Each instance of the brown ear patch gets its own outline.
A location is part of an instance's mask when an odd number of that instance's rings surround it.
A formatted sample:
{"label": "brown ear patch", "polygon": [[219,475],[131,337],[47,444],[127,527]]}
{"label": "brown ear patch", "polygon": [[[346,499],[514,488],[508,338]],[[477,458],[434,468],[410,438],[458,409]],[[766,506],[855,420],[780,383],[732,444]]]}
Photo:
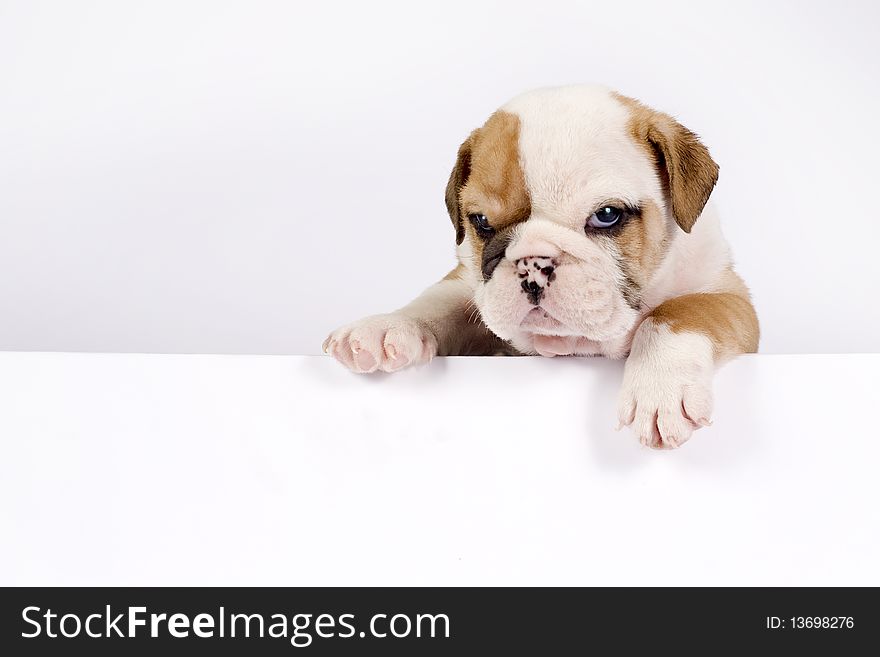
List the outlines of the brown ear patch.
{"label": "brown ear patch", "polygon": [[461,189],[470,175],[471,165],[471,151],[474,134],[473,132],[459,147],[456,162],[450,174],[445,193],[445,201],[448,212],[456,231],[456,243],[461,244],[465,235],[459,195]]}
{"label": "brown ear patch", "polygon": [[682,230],[689,233],[704,207],[718,179],[719,168],[697,136],[668,115],[654,110],[631,98],[615,93],[614,97],[631,111],[630,131],[636,142],[647,149],[656,162],[671,202],[673,216]]}
{"label": "brown ear patch", "polygon": [[[497,110],[482,127],[472,132],[459,149],[457,160],[449,179],[446,190],[446,205],[456,230],[457,244],[462,243],[466,232],[467,215],[475,213],[485,214],[496,230],[528,218],[531,211],[531,205],[519,159],[519,142],[520,120],[515,114]],[[478,237],[474,241],[475,251],[481,251],[481,242]]]}

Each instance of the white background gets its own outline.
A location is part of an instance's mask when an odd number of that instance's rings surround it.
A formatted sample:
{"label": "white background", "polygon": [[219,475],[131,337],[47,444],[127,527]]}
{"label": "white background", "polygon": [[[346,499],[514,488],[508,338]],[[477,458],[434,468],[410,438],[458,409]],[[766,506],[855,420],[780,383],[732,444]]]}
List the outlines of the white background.
{"label": "white background", "polygon": [[[880,406],[880,355],[742,356],[717,373],[715,421],[675,452],[643,448],[629,431],[614,432],[622,363],[602,359],[446,358],[390,376],[354,376],[327,357],[0,353],[0,528],[0,585],[290,585],[504,585],[865,585],[880,585],[880,484],[877,477],[880,442],[862,410]],[[541,381],[540,390],[524,397],[522,381]],[[526,412],[505,411],[514,399]],[[630,613],[661,613],[634,605]]]}
{"label": "white background", "polygon": [[880,143],[878,2],[485,2],[445,0],[433,3],[205,2],[0,2],[0,349],[195,352],[316,353],[327,330],[359,316],[400,306],[453,265],[453,232],[441,199],[457,146],[497,105],[531,86],[600,81],[671,113],[702,136],[722,168],[715,196],[739,265],[754,292],[762,323],[764,352],[878,351],[880,322],[875,286],[880,274],[876,197]]}

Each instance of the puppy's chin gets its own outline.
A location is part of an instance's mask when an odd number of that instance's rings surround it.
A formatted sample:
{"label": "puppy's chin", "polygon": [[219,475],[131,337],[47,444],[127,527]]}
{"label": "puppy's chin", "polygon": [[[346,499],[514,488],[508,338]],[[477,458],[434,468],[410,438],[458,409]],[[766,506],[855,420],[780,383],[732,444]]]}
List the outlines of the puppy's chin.
{"label": "puppy's chin", "polygon": [[521,322],[519,328],[523,332],[536,335],[559,336],[571,334],[571,330],[550,314],[547,310],[540,306],[531,308]]}
{"label": "puppy's chin", "polygon": [[600,339],[577,333],[561,325],[557,331],[546,327],[533,328],[533,324],[529,322],[512,332],[507,340],[521,353],[545,356],[570,355],[584,356],[593,355],[601,355],[611,358],[622,358],[628,353],[634,330],[638,325],[636,321],[617,334],[605,335]]}

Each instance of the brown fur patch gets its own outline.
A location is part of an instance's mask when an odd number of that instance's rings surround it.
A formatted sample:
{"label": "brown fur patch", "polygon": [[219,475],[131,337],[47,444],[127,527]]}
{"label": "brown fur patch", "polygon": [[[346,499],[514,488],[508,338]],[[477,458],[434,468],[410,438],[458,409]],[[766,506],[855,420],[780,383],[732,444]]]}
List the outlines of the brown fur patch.
{"label": "brown fur patch", "polygon": [[661,210],[654,202],[648,201],[641,205],[641,216],[626,223],[614,240],[622,254],[627,275],[641,288],[646,285],[664,257],[668,245],[666,223]]}
{"label": "brown fur patch", "polygon": [[[519,140],[520,118],[507,112],[496,111],[482,127],[474,131],[460,147],[456,164],[450,177],[446,192],[447,207],[457,231],[457,240],[460,244],[468,230],[473,231],[467,219],[468,214],[485,214],[492,226],[497,230],[528,218],[531,211],[531,205],[519,159]],[[483,245],[482,239],[471,232],[476,261],[480,262]]]}
{"label": "brown fur patch", "polygon": [[708,336],[713,344],[716,358],[727,358],[740,353],[751,353],[757,351],[759,338],[759,328],[757,316],[748,296],[730,292],[690,294],[668,300],[653,310],[650,315],[655,321],[667,324],[673,332],[696,332]]}
{"label": "brown fur patch", "polygon": [[654,110],[631,98],[615,93],[614,97],[631,111],[629,128],[633,138],[655,160],[671,202],[673,216],[683,231],[689,233],[708,200],[718,178],[719,168],[697,136],[668,115]]}
{"label": "brown fur patch", "polygon": [[445,193],[445,201],[449,215],[456,231],[456,243],[461,244],[465,236],[464,220],[461,212],[460,201],[460,190],[470,175],[471,161],[471,150],[474,134],[473,132],[459,147],[456,162],[450,174]]}

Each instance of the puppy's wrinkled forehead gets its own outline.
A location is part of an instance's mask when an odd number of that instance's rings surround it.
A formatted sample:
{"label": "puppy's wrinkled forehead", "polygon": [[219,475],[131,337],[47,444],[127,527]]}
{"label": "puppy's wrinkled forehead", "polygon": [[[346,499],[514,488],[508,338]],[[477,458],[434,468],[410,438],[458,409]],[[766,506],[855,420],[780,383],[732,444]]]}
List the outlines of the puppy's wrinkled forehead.
{"label": "puppy's wrinkled forehead", "polygon": [[601,86],[582,86],[539,89],[520,95],[506,104],[462,143],[446,189],[446,204],[460,245],[469,234],[477,262],[491,234],[496,243],[517,224],[534,217],[581,231],[590,215],[605,206],[629,208],[637,214],[645,207],[654,205],[662,217],[669,215],[685,234],[690,232],[707,201],[718,178],[718,167],[696,135],[669,116]]}
{"label": "puppy's wrinkled forehead", "polygon": [[519,127],[519,162],[533,211],[547,218],[560,220],[592,210],[595,205],[613,199],[636,204],[643,199],[657,197],[663,192],[651,161],[632,138],[630,109],[607,88],[595,86],[536,89],[518,96],[505,105],[501,110],[517,118]]}

